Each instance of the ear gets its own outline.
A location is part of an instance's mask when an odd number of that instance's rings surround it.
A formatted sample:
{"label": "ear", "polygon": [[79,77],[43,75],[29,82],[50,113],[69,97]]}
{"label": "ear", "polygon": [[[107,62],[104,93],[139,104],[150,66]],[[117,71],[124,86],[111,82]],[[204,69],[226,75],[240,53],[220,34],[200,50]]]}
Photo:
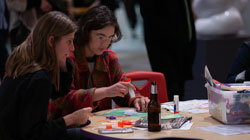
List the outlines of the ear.
{"label": "ear", "polygon": [[54,43],[54,37],[53,36],[49,36],[48,41],[49,46],[52,47]]}

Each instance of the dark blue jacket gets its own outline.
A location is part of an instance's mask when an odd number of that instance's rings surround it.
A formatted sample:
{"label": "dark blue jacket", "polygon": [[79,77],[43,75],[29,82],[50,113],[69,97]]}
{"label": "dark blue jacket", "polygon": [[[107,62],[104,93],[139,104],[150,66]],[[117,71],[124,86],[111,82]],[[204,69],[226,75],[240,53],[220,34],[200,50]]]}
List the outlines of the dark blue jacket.
{"label": "dark blue jacket", "polygon": [[236,76],[243,71],[246,70],[245,77],[245,81],[250,81],[250,42],[244,42],[240,47],[238,50],[238,52],[236,58],[235,58],[227,76],[226,82],[229,83],[242,82],[244,81],[235,81]]}

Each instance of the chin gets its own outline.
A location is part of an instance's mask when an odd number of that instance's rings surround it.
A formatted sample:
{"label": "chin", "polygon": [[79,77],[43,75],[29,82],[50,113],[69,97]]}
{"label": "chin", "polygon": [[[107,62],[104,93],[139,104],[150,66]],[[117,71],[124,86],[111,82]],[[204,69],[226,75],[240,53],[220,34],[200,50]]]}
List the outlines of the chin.
{"label": "chin", "polygon": [[101,55],[105,52],[103,51],[99,52],[97,52],[96,55]]}

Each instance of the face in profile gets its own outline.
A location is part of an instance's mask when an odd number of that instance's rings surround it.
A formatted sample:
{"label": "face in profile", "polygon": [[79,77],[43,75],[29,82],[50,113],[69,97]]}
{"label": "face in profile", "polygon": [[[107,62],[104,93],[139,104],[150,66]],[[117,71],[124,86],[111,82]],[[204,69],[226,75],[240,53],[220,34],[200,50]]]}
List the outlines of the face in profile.
{"label": "face in profile", "polygon": [[68,35],[62,36],[60,40],[59,41],[55,43],[55,47],[57,58],[58,62],[59,60],[59,65],[60,63],[64,63],[66,62],[66,58],[74,51],[74,45],[73,43],[75,32],[69,34]]}
{"label": "face in profile", "polygon": [[115,27],[110,25],[98,30],[92,30],[90,34],[90,39],[89,44],[85,47],[86,49],[86,55],[87,57],[91,57],[95,55],[102,55],[105,50],[109,47],[112,42],[116,40],[115,31]]}

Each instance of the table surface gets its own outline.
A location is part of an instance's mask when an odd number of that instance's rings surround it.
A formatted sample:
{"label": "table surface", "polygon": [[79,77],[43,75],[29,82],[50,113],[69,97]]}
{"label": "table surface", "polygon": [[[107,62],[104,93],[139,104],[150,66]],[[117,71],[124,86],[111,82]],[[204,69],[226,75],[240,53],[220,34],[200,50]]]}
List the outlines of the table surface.
{"label": "table surface", "polygon": [[[181,116],[192,116],[192,120],[193,124],[190,130],[177,130],[179,129],[171,130],[162,130],[159,132],[149,132],[146,130],[134,130],[134,133],[111,134],[102,134],[98,133],[98,126],[102,126],[103,121],[101,121],[106,119],[106,116],[101,115],[102,113],[110,111],[111,110],[107,110],[99,112],[98,112],[93,115],[95,116],[90,117],[91,124],[87,126],[82,128],[83,131],[88,133],[90,134],[94,134],[100,136],[105,136],[113,138],[122,139],[149,139],[162,138],[171,137],[186,138],[205,139],[224,140],[245,140],[250,139],[250,134],[245,134],[226,136],[215,133],[202,130],[196,128],[196,127],[207,126],[222,124],[218,121],[211,117],[211,116],[208,112],[206,113],[193,114],[189,113],[181,112]],[[139,117],[138,117],[117,116],[117,119],[122,120],[138,120]],[[162,115],[170,114],[165,109],[162,109]],[[130,109],[128,108],[119,108],[122,109]]]}

